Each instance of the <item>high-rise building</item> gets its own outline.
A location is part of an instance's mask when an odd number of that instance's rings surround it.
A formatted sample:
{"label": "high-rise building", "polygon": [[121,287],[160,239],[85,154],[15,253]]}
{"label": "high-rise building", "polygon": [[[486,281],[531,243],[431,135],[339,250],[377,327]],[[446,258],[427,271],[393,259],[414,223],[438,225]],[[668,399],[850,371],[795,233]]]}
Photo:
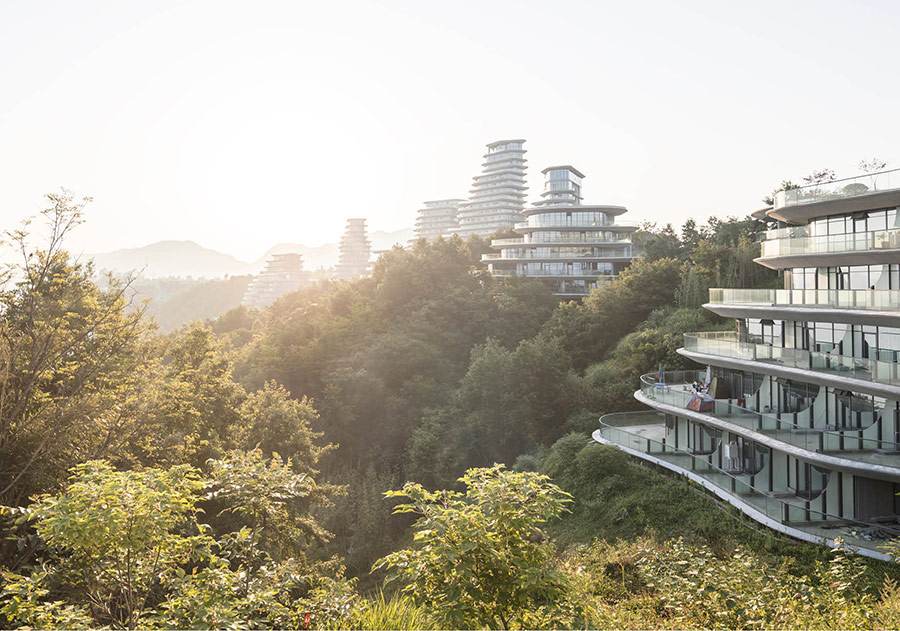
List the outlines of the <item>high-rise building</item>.
{"label": "high-rise building", "polygon": [[474,235],[488,236],[500,229],[509,229],[521,219],[526,197],[526,165],[524,139],[496,141],[487,145],[488,153],[484,155],[485,160],[481,174],[475,177],[468,201],[460,205],[458,214],[459,226],[454,232],[464,238]]}
{"label": "high-rise building", "polygon": [[549,284],[556,295],[562,298],[575,299],[585,296],[596,286],[611,281],[639,254],[630,239],[637,226],[615,222],[615,218],[628,210],[621,206],[582,204],[582,173],[567,165],[544,168],[545,183],[541,200],[523,212],[525,221],[516,224],[514,228],[519,237],[492,240],[492,247],[499,252],[483,255],[482,259],[495,276],[516,275],[542,279]]}
{"label": "high-rise building", "polygon": [[654,372],[644,375],[634,397],[653,411],[604,415],[594,438],[691,479],[756,520],[776,530],[807,541],[833,545],[838,537],[865,556],[887,558],[879,546],[900,533],[900,236],[900,169],[778,193],[774,208],[760,211],[783,226],[765,233],[757,263],[783,272],[784,289],[711,289],[707,310],[735,320],[735,330],[686,334],[679,353],[704,367],[697,371]]}
{"label": "high-rise building", "polygon": [[461,199],[446,199],[424,202],[424,207],[418,210],[415,228],[415,239],[424,239],[431,241],[441,237],[449,237],[459,225],[457,214],[460,204],[465,201]]}
{"label": "high-rise building", "polygon": [[252,280],[247,289],[241,303],[253,307],[263,307],[270,304],[283,295],[296,290],[309,280],[308,273],[303,270],[302,255],[295,253],[274,254],[267,262],[264,271]]}
{"label": "high-rise building", "polygon": [[346,228],[339,245],[340,251],[339,262],[336,268],[337,277],[343,279],[350,279],[365,275],[368,269],[371,254],[370,245],[367,235],[365,218],[351,218],[347,220]]}

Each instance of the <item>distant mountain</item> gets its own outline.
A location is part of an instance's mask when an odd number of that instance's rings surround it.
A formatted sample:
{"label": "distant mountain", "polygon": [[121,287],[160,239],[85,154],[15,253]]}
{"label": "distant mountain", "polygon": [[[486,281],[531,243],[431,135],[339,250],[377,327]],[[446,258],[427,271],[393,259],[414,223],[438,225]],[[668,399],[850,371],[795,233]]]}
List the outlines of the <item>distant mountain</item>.
{"label": "distant mountain", "polygon": [[112,252],[88,255],[95,263],[95,269],[124,273],[130,271],[139,271],[146,278],[157,278],[170,276],[215,278],[227,275],[236,275],[253,273],[253,266],[228,255],[203,247],[192,241],[162,241],[142,247],[116,250]]}
{"label": "distant mountain", "polygon": [[[133,271],[141,272],[144,278],[184,277],[191,276],[195,278],[218,278],[228,275],[256,274],[262,270],[266,260],[274,254],[296,252],[303,256],[304,268],[311,271],[336,266],[339,256],[339,243],[330,243],[315,247],[285,242],[276,244],[261,257],[252,263],[241,261],[230,255],[206,248],[192,241],[162,241],[142,247],[116,250],[111,252],[87,255],[94,260],[96,269],[122,273]],[[395,244],[405,245],[413,236],[412,228],[393,231],[376,231],[369,234],[373,250],[388,250]]]}

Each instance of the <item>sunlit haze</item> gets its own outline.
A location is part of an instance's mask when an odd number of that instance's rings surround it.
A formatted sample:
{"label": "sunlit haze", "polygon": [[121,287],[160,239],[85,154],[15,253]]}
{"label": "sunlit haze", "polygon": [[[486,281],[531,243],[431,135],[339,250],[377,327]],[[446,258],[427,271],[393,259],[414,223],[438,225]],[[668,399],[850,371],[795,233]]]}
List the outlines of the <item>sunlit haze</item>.
{"label": "sunlit haze", "polygon": [[540,169],[552,164],[572,164],[585,173],[585,202],[627,205],[630,219],[666,222],[752,212],[783,178],[798,180],[815,168],[833,167],[839,176],[855,175],[858,160],[877,156],[900,168],[899,85],[892,71],[899,56],[900,4],[892,2],[644,2],[517,2],[2,2],[0,8],[0,207],[5,228],[43,207],[42,195],[63,186],[96,199],[71,245],[78,251],[99,252],[182,238],[252,261],[279,240],[313,245],[337,241],[347,217],[367,217],[370,231],[410,228],[423,200],[466,196],[487,142],[507,137],[527,139],[530,200],[540,192]]}

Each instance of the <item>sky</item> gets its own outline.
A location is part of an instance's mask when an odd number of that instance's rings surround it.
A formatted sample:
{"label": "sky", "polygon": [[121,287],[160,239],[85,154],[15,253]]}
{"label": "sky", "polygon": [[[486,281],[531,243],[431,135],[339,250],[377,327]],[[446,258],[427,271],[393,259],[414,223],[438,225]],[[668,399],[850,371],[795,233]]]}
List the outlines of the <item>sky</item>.
{"label": "sky", "polygon": [[367,217],[370,231],[409,228],[424,200],[467,196],[488,141],[526,138],[531,200],[537,199],[542,185],[540,170],[552,164],[572,164],[585,174],[585,203],[627,205],[629,220],[679,224],[686,219],[748,214],[785,178],[797,181],[817,168],[834,168],[839,178],[856,175],[859,160],[876,156],[900,168],[899,2],[763,1],[612,2],[463,0],[198,1],[0,0],[0,226],[8,229],[45,207],[43,195],[63,187],[94,199],[69,245],[78,252],[101,252],[168,239],[188,239],[248,261],[256,259],[277,241],[317,245],[338,240],[347,217]]}

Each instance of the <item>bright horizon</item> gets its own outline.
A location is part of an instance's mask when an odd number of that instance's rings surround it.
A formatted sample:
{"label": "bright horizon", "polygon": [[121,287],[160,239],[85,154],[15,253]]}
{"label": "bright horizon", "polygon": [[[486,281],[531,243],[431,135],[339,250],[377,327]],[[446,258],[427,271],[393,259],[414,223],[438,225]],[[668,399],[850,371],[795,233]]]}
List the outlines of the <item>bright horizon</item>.
{"label": "bright horizon", "polygon": [[720,3],[472,2],[439,3],[349,1],[328,3],[168,1],[135,3],[61,1],[0,4],[0,204],[4,229],[44,207],[43,194],[64,187],[95,199],[70,245],[75,251],[102,252],[165,240],[189,240],[251,262],[278,241],[314,246],[338,240],[347,217],[366,216],[370,231],[409,228],[424,200],[467,196],[487,143],[502,138],[526,138],[530,201],[541,192],[541,168],[569,163],[585,173],[585,202],[627,205],[627,220],[679,224],[686,219],[748,214],[783,178],[796,181],[815,169],[830,167],[842,178],[856,174],[858,160],[877,156],[900,168],[900,132],[894,122],[900,89],[893,79],[900,5],[889,2]]}

